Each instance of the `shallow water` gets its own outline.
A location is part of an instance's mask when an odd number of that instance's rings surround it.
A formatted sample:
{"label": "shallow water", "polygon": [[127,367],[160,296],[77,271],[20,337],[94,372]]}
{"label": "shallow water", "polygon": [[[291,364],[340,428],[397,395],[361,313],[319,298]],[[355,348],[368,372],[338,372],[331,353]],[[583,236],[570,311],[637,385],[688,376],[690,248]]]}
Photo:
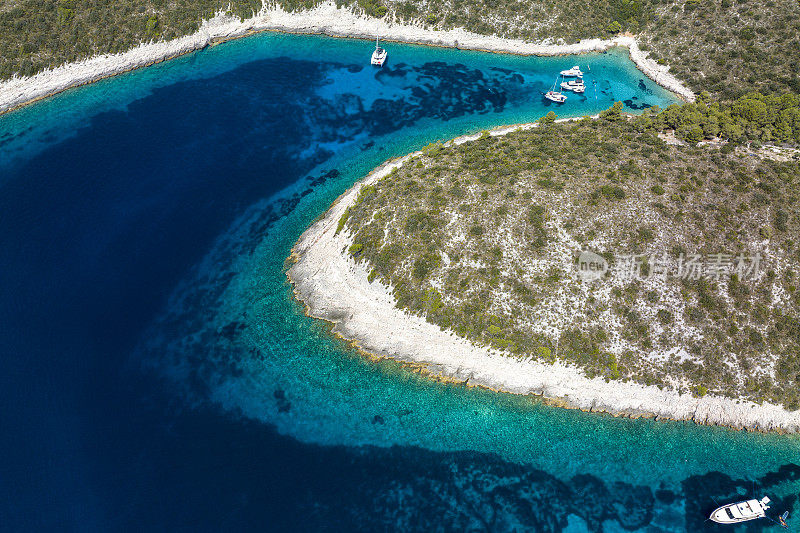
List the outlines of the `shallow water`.
{"label": "shallow water", "polygon": [[393,44],[384,70],[365,68],[372,46],[366,41],[266,34],[229,43],[59,95],[0,118],[0,301],[2,426],[0,472],[0,512],[13,529],[129,530],[134,529],[353,529],[601,531],[698,531],[715,500],[766,490],[780,510],[797,508],[799,439],[666,422],[628,420],[547,407],[527,398],[434,382],[392,362],[371,363],[330,335],[326,324],[304,316],[285,279],[285,260],[298,236],[342,192],[380,162],[436,141],[498,125],[533,121],[551,109],[563,117],[595,113],[622,99],[634,108],[673,103],[673,98],[638,72],[622,51],[580,56],[590,90],[562,106],[547,106],[540,95],[575,58],[530,58]]}

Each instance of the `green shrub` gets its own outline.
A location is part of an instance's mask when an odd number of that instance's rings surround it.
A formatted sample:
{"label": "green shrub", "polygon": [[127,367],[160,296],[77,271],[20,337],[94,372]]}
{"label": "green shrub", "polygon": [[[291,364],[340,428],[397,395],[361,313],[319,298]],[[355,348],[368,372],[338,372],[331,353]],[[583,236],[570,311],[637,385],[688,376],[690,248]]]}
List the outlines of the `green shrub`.
{"label": "green shrub", "polygon": [[148,19],[146,23],[145,33],[149,36],[155,36],[159,34],[159,21],[157,15],[151,15]]}
{"label": "green shrub", "polygon": [[623,103],[618,101],[614,103],[612,107],[606,110],[602,111],[599,115],[601,119],[613,122],[619,121],[622,117]]}
{"label": "green shrub", "polygon": [[548,363],[553,363],[557,360],[549,347],[539,346],[536,351],[537,356],[542,360]]}
{"label": "green shrub", "polygon": [[621,187],[614,185],[604,185],[595,191],[594,195],[601,195],[605,198],[612,200],[620,200],[625,199],[626,195],[625,191]]}
{"label": "green shrub", "polygon": [[612,34],[617,34],[621,32],[622,30],[622,26],[619,22],[615,20],[608,24],[608,25],[606,29],[607,33]]}
{"label": "green shrub", "polygon": [[545,116],[541,117],[538,121],[540,125],[545,126],[554,123],[557,117],[557,116],[553,111],[549,111]]}
{"label": "green shrub", "polygon": [[338,234],[344,227],[350,215],[350,208],[347,208],[344,212],[343,214],[340,218],[337,225],[337,230],[336,228],[335,234]]}
{"label": "green shrub", "polygon": [[362,8],[367,15],[378,18],[381,18],[387,14],[387,8],[381,4],[380,0],[357,0],[358,6]]}
{"label": "green shrub", "polygon": [[471,226],[469,231],[470,235],[477,236],[482,236],[484,232],[484,227],[481,225],[474,225],[472,226]]}
{"label": "green shrub", "polygon": [[774,221],[774,226],[776,230],[783,232],[787,231],[788,214],[785,210],[778,209],[775,214]]}

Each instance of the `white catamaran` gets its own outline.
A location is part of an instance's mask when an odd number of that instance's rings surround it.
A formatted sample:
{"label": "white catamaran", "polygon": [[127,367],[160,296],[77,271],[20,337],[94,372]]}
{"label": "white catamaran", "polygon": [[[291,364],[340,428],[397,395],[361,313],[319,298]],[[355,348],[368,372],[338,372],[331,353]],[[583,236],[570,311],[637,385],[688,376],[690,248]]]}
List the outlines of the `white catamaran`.
{"label": "white catamaran", "polygon": [[376,66],[382,67],[384,64],[388,56],[388,52],[383,48],[379,44],[378,37],[376,33],[376,47],[372,55],[371,60],[371,65]]}

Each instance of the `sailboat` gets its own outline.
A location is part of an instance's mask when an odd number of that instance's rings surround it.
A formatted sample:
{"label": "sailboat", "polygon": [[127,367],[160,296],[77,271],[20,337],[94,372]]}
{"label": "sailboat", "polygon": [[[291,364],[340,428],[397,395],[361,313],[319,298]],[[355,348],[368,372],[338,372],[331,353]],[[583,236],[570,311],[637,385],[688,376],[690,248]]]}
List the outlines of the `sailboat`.
{"label": "sailboat", "polygon": [[559,91],[556,91],[556,87],[560,78],[560,77],[556,79],[551,90],[544,94],[545,98],[556,103],[564,103],[568,97]]}
{"label": "sailboat", "polygon": [[382,67],[384,64],[388,56],[388,52],[383,48],[379,44],[379,39],[376,33],[376,47],[372,55],[371,60],[371,65],[376,66]]}

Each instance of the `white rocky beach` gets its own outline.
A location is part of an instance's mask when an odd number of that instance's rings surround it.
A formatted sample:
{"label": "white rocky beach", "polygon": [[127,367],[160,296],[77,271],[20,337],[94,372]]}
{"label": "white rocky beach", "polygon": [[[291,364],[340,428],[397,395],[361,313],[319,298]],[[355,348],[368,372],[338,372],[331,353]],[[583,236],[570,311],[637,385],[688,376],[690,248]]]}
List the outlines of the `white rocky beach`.
{"label": "white rocky beach", "polygon": [[[377,281],[369,282],[366,267],[356,263],[346,251],[352,243],[347,230],[337,231],[339,221],[346,209],[355,201],[362,186],[373,184],[410,159],[421,153],[417,152],[385,163],[339,197],[327,213],[303,234],[293,249],[293,265],[287,274],[294,286],[296,297],[305,304],[309,315],[333,323],[335,333],[352,342],[363,351],[416,364],[436,375],[497,390],[541,396],[569,407],[633,417],[646,416],[766,431],[800,432],[800,411],[788,411],[779,405],[761,404],[710,395],[699,397],[653,386],[599,378],[589,379],[579,368],[559,363],[551,365],[531,359],[519,359],[472,343],[396,307],[390,288]],[[509,126],[492,131],[491,135],[503,135],[518,128],[536,127],[535,125]],[[476,139],[478,135],[458,137],[452,141],[459,144]]]}
{"label": "white rocky beach", "polygon": [[688,101],[694,101],[695,94],[670,73],[668,67],[647,58],[647,53],[641,51],[634,36],[619,36],[612,39],[592,39],[573,44],[534,43],[481,35],[459,29],[445,31],[426,29],[422,26],[406,24],[385,18],[377,19],[358,14],[346,7],[338,8],[334,2],[325,2],[310,10],[289,13],[280,8],[264,6],[260,12],[245,21],[221,14],[203,22],[197,33],[169,41],[143,43],[127,52],[101,55],[41,72],[31,77],[17,77],[0,82],[0,113],[70,88],[145,66],[200,49],[219,41],[240,37],[259,31],[324,34],[337,37],[374,38],[376,30],[384,40],[528,55],[563,55],[602,51],[615,46],[623,46],[629,49],[631,58],[642,72],[659,84]]}

